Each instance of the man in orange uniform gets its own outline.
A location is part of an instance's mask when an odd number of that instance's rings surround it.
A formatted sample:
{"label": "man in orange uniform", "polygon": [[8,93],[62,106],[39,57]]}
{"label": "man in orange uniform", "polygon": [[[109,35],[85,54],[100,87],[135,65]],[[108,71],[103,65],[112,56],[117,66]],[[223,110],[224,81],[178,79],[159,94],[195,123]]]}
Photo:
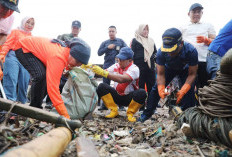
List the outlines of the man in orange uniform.
{"label": "man in orange uniform", "polygon": [[42,102],[46,94],[46,88],[47,86],[47,91],[50,98],[54,106],[59,114],[67,118],[70,118],[66,108],[60,94],[59,87],[61,76],[64,68],[69,67],[70,69],[75,66],[79,66],[82,64],[87,64],[90,56],[90,48],[87,43],[79,38],[75,38],[67,47],[60,46],[62,45],[58,43],[52,43],[49,39],[38,37],[27,37],[20,40],[19,41],[15,48],[16,50],[16,56],[20,62],[28,71],[32,75],[31,97],[31,101],[30,105],[35,107],[42,108]]}

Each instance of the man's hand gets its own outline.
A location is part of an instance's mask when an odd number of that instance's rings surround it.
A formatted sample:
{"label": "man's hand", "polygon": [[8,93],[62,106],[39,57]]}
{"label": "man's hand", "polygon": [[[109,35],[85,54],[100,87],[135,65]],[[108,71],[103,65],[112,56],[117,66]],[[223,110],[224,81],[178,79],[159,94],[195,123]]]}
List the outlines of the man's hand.
{"label": "man's hand", "polygon": [[204,43],[206,45],[210,45],[210,44],[212,41],[213,40],[204,36],[197,36],[196,39],[197,39],[197,43]]}
{"label": "man's hand", "polygon": [[95,65],[91,68],[92,70],[95,74],[105,77],[106,79],[107,77],[109,73],[109,72],[96,65]]}
{"label": "man's hand", "polygon": [[165,85],[158,85],[158,91],[160,98],[164,99],[168,94],[169,96],[169,93],[167,92],[165,92]]}
{"label": "man's hand", "polygon": [[110,44],[109,46],[108,44],[108,49],[114,49],[115,47],[115,45],[114,44]]}
{"label": "man's hand", "polygon": [[0,82],[3,78],[3,73],[0,67]]}
{"label": "man's hand", "polygon": [[0,55],[0,60],[3,64],[5,61],[5,55],[1,54]]}
{"label": "man's hand", "polygon": [[182,90],[178,91],[176,95],[177,99],[176,104],[179,104],[182,99],[186,93],[190,90],[191,86],[192,85],[186,84],[184,84],[181,89]]}

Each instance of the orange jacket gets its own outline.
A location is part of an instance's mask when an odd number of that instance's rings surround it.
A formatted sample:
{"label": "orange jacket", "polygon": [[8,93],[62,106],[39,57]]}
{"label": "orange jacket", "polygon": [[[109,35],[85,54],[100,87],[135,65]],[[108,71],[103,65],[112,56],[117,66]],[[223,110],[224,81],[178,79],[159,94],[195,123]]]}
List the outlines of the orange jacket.
{"label": "orange jacket", "polygon": [[49,96],[55,107],[60,105],[64,105],[64,103],[61,97],[59,89],[60,80],[62,75],[63,70],[67,65],[68,58],[70,53],[70,48],[62,47],[59,44],[55,43],[51,43],[51,40],[46,38],[39,37],[35,37],[31,36],[32,37],[27,37],[20,40],[19,41],[15,48],[15,50],[21,48],[22,48],[23,52],[26,53],[30,52],[40,60],[46,67],[46,71],[47,91]]}
{"label": "orange jacket", "polygon": [[1,51],[0,55],[1,54],[2,54],[6,56],[6,55],[9,51],[10,50],[12,49],[13,51],[15,48],[15,46],[19,40],[20,39],[25,38],[23,37],[31,36],[31,33],[29,32],[27,32],[17,29],[13,30],[12,31],[8,36],[6,41],[3,45]]}

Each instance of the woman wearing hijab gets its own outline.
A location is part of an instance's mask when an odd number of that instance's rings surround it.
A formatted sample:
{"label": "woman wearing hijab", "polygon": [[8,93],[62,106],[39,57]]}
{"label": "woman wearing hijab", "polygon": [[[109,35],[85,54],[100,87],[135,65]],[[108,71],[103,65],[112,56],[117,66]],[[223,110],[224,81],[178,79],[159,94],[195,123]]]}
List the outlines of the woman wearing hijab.
{"label": "woman wearing hijab", "polygon": [[154,42],[150,37],[148,37],[149,32],[149,28],[147,24],[141,24],[135,33],[135,38],[132,40],[131,47],[134,53],[134,58],[133,56],[134,64],[135,64],[139,67],[140,71],[139,82],[139,88],[145,89],[145,85],[146,83],[148,95],[149,94],[151,89],[155,82],[155,63],[154,63],[157,50]]}
{"label": "woman wearing hijab", "polygon": [[19,40],[26,37],[27,36],[31,36],[31,31],[33,30],[35,22],[33,17],[25,17],[21,22],[20,28],[19,26],[18,29],[12,30],[2,48],[0,54],[0,61],[5,62],[4,65],[3,74],[1,72],[1,76],[3,75],[3,86],[7,99],[14,101],[18,101],[22,103],[26,103],[27,99],[27,90],[30,78],[30,74],[28,72],[21,64],[18,60],[15,53],[14,49]]}

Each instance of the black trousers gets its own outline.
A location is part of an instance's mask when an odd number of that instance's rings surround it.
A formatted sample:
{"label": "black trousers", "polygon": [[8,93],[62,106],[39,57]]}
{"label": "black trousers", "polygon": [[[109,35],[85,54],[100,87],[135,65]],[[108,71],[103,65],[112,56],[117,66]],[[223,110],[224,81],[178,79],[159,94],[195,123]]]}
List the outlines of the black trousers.
{"label": "black trousers", "polygon": [[23,53],[22,49],[17,49],[15,55],[16,53],[16,56],[19,61],[30,74],[32,78],[31,93],[31,99],[30,106],[36,107],[38,108],[42,108],[42,103],[44,98],[46,94],[46,68],[42,62],[36,57],[31,53]]}
{"label": "black trousers", "polygon": [[208,82],[209,76],[206,70],[206,66],[207,66],[206,62],[198,62],[198,69],[197,84],[196,82],[197,89],[202,88],[207,85],[208,85],[207,80]]}
{"label": "black trousers", "polygon": [[144,89],[145,89],[145,83],[146,83],[148,95],[149,95],[151,90],[154,85],[156,80],[155,75],[155,70],[147,69],[149,70],[140,70],[139,83],[139,88]]}
{"label": "black trousers", "polygon": [[99,98],[110,93],[112,96],[115,103],[120,106],[128,106],[130,103],[132,99],[138,103],[143,105],[147,96],[146,91],[143,89],[139,89],[129,93],[129,94],[123,96],[119,95],[115,89],[107,84],[103,83],[102,83],[98,86],[97,91]]}

